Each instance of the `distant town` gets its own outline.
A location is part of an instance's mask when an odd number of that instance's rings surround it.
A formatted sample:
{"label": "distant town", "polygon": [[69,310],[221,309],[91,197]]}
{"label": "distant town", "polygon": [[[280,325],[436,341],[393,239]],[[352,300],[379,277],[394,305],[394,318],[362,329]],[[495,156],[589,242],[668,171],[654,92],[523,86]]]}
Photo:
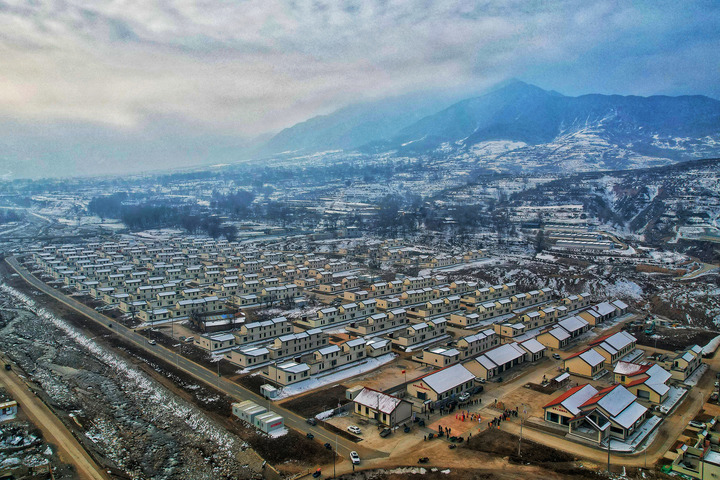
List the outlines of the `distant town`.
{"label": "distant town", "polygon": [[[211,465],[192,457],[199,445],[214,452],[214,469],[231,478],[329,476],[376,468],[481,468],[488,455],[511,457],[510,472],[522,477],[524,463],[552,462],[555,475],[574,475],[580,464],[596,464],[588,472],[634,468],[640,475],[680,474],[698,479],[720,468],[720,449],[713,448],[719,411],[715,353],[720,339],[715,257],[702,240],[672,239],[653,244],[648,223],[644,242],[602,215],[610,215],[566,192],[541,190],[557,180],[510,180],[502,176],[487,179],[486,193],[522,184],[513,200],[496,192],[491,210],[473,212],[454,187],[431,199],[348,198],[352,183],[337,187],[346,193],[311,202],[269,199],[267,185],[229,196],[218,187],[207,200],[182,194],[180,203],[173,200],[179,187],[157,185],[145,204],[132,194],[91,190],[73,195],[43,184],[44,193],[6,192],[3,279],[4,377],[8,377],[2,413],[11,426],[23,413],[22,382],[42,393],[39,408],[49,408],[104,470],[132,472],[132,478],[164,476],[154,467],[126,462],[157,443],[159,466],[179,465],[199,478]],[[716,212],[679,199],[662,203],[676,210],[696,208],[691,225],[716,222]],[[27,471],[64,471],[66,454],[39,457]],[[429,201],[448,212],[440,218],[421,213]],[[143,427],[163,432],[159,439],[136,440]],[[182,180],[185,188],[199,189],[208,179]],[[99,405],[131,404],[137,413]],[[691,167],[716,172],[714,162]],[[23,441],[42,446],[26,433]],[[187,225],[175,224],[178,211]],[[717,195],[703,201],[717,206]]]}

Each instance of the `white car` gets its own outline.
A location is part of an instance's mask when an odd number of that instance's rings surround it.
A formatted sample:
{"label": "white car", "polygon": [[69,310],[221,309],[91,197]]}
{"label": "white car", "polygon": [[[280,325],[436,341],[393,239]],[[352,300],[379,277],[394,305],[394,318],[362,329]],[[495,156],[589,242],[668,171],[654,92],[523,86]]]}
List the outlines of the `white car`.
{"label": "white car", "polygon": [[356,451],[351,451],[349,455],[350,457],[351,462],[355,465],[359,464],[360,462],[360,458]]}
{"label": "white car", "polygon": [[352,425],[347,428],[347,429],[349,432],[357,435],[361,434],[361,430],[358,426]]}

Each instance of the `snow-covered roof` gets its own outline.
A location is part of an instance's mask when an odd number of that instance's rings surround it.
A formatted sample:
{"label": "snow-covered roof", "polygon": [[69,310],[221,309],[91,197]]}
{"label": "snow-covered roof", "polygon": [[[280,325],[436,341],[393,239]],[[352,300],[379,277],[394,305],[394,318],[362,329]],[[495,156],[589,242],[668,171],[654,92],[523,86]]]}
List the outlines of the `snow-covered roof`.
{"label": "snow-covered roof", "polygon": [[605,357],[604,357],[594,349],[589,349],[577,356],[587,363],[587,364],[593,367],[598,365],[605,361]]}
{"label": "snow-covered roof", "polygon": [[625,428],[629,428],[643,415],[647,412],[648,408],[635,401],[632,402],[632,403],[618,414],[614,416],[613,420],[620,425]]}
{"label": "snow-covered roof", "polygon": [[605,343],[606,342],[616,349],[620,351],[632,344],[636,342],[636,338],[632,335],[624,331],[620,331],[605,339]]}
{"label": "snow-covered roof", "polygon": [[299,364],[293,361],[290,361],[277,366],[278,369],[291,373],[300,373],[309,370],[309,366],[304,363]]}
{"label": "snow-covered roof", "polygon": [[607,302],[603,302],[598,304],[594,307],[599,314],[604,316],[612,313],[616,310],[614,306]]}
{"label": "snow-covered roof", "polygon": [[636,397],[622,385],[616,385],[614,386],[602,391],[594,398],[590,399],[586,404],[594,404],[594,402],[614,418],[618,415],[635,401]]}
{"label": "snow-covered roof", "polygon": [[346,345],[349,347],[353,347],[361,345],[363,345],[367,342],[364,339],[360,338],[355,338],[357,339],[350,340],[346,342]]}
{"label": "snow-covered roof", "polygon": [[446,391],[452,389],[469,381],[473,380],[475,376],[461,364],[458,364],[430,374],[422,378],[422,381],[438,394],[444,393]]}
{"label": "snow-covered roof", "polygon": [[386,414],[391,414],[402,401],[401,399],[378,391],[367,388],[363,388],[354,399],[354,402],[359,404]]}
{"label": "snow-covered roof", "polygon": [[597,395],[598,391],[591,385],[587,384],[582,386],[577,386],[561,395],[547,404],[543,407],[545,408],[551,407],[557,405],[561,405],[573,415],[577,415],[580,411],[580,406],[587,402],[590,399]]}
{"label": "snow-covered roof", "polygon": [[250,347],[252,348],[242,349],[240,351],[241,353],[248,356],[258,356],[265,355],[269,354],[269,350],[267,348],[263,347]]}
{"label": "snow-covered roof", "polygon": [[618,352],[614,347],[607,342],[602,342],[602,343],[597,346],[597,347],[601,348],[607,352],[611,355],[616,355]]}
{"label": "snow-covered roof", "polygon": [[486,352],[483,356],[488,358],[497,366],[503,365],[523,356],[526,355],[526,351],[521,348],[517,343],[513,342],[499,346]]}
{"label": "snow-covered roof", "polygon": [[647,371],[648,379],[644,382],[647,386],[660,395],[663,395],[669,391],[669,386],[665,383],[671,378],[671,374],[659,365],[655,364]]}
{"label": "snow-covered roof", "polygon": [[570,337],[570,335],[564,328],[560,327],[557,327],[547,332],[551,335],[557,339],[561,341],[566,339]]}
{"label": "snow-covered roof", "polygon": [[635,363],[627,362],[623,361],[619,361],[615,367],[613,374],[632,376],[637,374],[642,373],[648,370],[648,366]]}
{"label": "snow-covered roof", "polygon": [[380,349],[385,347],[389,342],[390,344],[390,340],[385,339],[383,340],[372,340],[367,342],[366,346],[368,346],[373,349]]}
{"label": "snow-covered roof", "polygon": [[319,349],[317,352],[324,356],[335,352],[339,352],[341,348],[337,345],[330,345],[330,346]]}
{"label": "snow-covered roof", "polygon": [[566,331],[571,332],[575,331],[580,330],[588,325],[588,322],[581,318],[576,316],[572,316],[558,322],[558,325],[565,329]]}
{"label": "snow-covered roof", "polygon": [[630,307],[626,304],[626,303],[621,300],[617,299],[612,302],[612,305],[621,310],[625,310],[626,309]]}
{"label": "snow-covered roof", "polygon": [[530,339],[520,343],[521,346],[533,354],[540,352],[547,348],[534,338]]}
{"label": "snow-covered roof", "polygon": [[456,349],[452,348],[449,349],[441,347],[436,347],[429,350],[428,349],[429,352],[440,355],[448,357],[459,355],[460,352]]}

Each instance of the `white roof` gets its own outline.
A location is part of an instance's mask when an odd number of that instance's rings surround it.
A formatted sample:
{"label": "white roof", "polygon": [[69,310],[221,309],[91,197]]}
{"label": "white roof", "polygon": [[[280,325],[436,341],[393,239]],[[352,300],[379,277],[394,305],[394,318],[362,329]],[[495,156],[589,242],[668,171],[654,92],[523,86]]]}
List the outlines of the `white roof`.
{"label": "white roof", "polygon": [[383,413],[389,414],[393,412],[402,401],[401,399],[373,390],[367,388],[363,388],[353,401],[359,404],[376,410]]}
{"label": "white roof", "polygon": [[226,333],[226,334],[209,335],[207,338],[212,339],[210,340],[224,342],[233,340],[235,338],[233,334]]}
{"label": "white roof", "polygon": [[438,354],[444,356],[451,357],[457,355],[459,355],[460,352],[456,349],[453,348],[449,349],[441,347],[437,347],[429,350],[428,351],[432,353]]}
{"label": "white roof", "polygon": [[278,369],[292,373],[298,373],[309,370],[309,366],[304,363],[299,364],[295,362],[291,361],[276,366]]}
{"label": "white roof", "polygon": [[671,378],[671,374],[659,365],[655,364],[646,372],[649,377],[645,382],[646,385],[654,391],[661,395],[663,395],[669,391],[669,386],[665,383]]}
{"label": "white roof", "polygon": [[614,421],[620,425],[625,428],[630,428],[648,409],[644,406],[635,401],[633,401],[630,405],[617,415],[614,417]]}
{"label": "white roof", "polygon": [[577,415],[580,411],[580,406],[598,393],[598,390],[588,384],[561,402],[561,405],[567,410],[574,415]]}
{"label": "white roof", "polygon": [[614,369],[613,373],[621,375],[632,375],[638,372],[644,368],[644,365],[639,364],[630,362],[619,361]]}
{"label": "white roof", "polygon": [[621,310],[627,309],[628,307],[628,305],[624,302],[623,301],[618,299],[619,300],[614,300],[612,303],[612,305]]}
{"label": "white roof", "polygon": [[252,348],[242,349],[241,348],[240,353],[241,353],[248,356],[259,356],[269,354],[269,350],[267,348],[263,347],[250,347]]}
{"label": "white roof", "polygon": [[330,345],[330,346],[319,349],[318,352],[322,355],[327,355],[336,352],[340,351],[340,347],[337,345]]}
{"label": "white roof", "polygon": [[603,302],[598,304],[594,307],[599,314],[604,316],[612,313],[616,310],[614,306],[607,302]]}
{"label": "white roof", "polygon": [[605,357],[604,357],[594,349],[590,349],[577,356],[593,367],[605,361]]}
{"label": "white roof", "polygon": [[503,365],[527,354],[517,343],[513,342],[499,346],[486,352],[483,356],[489,359],[498,366]]}
{"label": "white roof", "polygon": [[382,340],[372,340],[367,342],[366,346],[368,346],[372,348],[373,349],[379,349],[385,347],[389,342],[390,344],[390,340],[384,339]]}
{"label": "white roof", "polygon": [[608,342],[604,341],[599,345],[597,346],[603,349],[611,355],[615,355],[619,352],[612,346]]}
{"label": "white roof", "polygon": [[581,318],[576,316],[572,316],[558,322],[559,327],[560,326],[569,332],[573,332],[581,329],[588,325],[588,322]]}
{"label": "white roof", "polygon": [[635,401],[636,397],[622,385],[616,385],[613,389],[607,392],[597,403],[604,410],[614,418],[618,415]]}
{"label": "white roof", "polygon": [[473,374],[462,365],[458,364],[453,366],[443,369],[422,378],[422,381],[438,394],[444,393],[446,391],[454,388],[475,378]]}
{"label": "white roof", "polygon": [[355,338],[357,339],[350,340],[346,342],[346,346],[347,345],[350,347],[354,347],[356,346],[365,344],[366,342],[364,339],[360,338]]}
{"label": "white roof", "polygon": [[551,335],[557,339],[561,341],[566,339],[570,337],[570,335],[564,328],[560,327],[557,327],[547,332]]}
{"label": "white roof", "polygon": [[605,341],[617,350],[621,350],[625,348],[636,341],[636,338],[632,335],[624,331],[620,331],[616,333],[605,339]]}
{"label": "white roof", "polygon": [[534,338],[530,339],[520,343],[521,346],[526,349],[531,353],[537,353],[542,351],[547,348]]}

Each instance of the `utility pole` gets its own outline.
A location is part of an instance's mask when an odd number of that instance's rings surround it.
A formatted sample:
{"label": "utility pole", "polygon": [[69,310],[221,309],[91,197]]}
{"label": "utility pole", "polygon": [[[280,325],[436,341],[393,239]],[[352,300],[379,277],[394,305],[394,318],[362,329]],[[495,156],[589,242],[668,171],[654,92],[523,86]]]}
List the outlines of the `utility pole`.
{"label": "utility pole", "polygon": [[607,447],[607,452],[608,456],[607,463],[608,464],[607,469],[608,474],[611,474],[610,463],[610,447],[611,439],[611,435],[609,432],[608,436]]}
{"label": "utility pole", "polygon": [[522,414],[520,417],[520,434],[518,446],[518,456],[522,455],[521,454],[521,447],[522,437],[523,427],[524,421],[527,415],[527,405],[523,403],[523,404],[520,405],[523,407]]}
{"label": "utility pole", "polygon": [[337,477],[336,476],[336,461],[338,453],[337,450],[337,433],[335,436],[335,449],[333,461],[333,478]]}

